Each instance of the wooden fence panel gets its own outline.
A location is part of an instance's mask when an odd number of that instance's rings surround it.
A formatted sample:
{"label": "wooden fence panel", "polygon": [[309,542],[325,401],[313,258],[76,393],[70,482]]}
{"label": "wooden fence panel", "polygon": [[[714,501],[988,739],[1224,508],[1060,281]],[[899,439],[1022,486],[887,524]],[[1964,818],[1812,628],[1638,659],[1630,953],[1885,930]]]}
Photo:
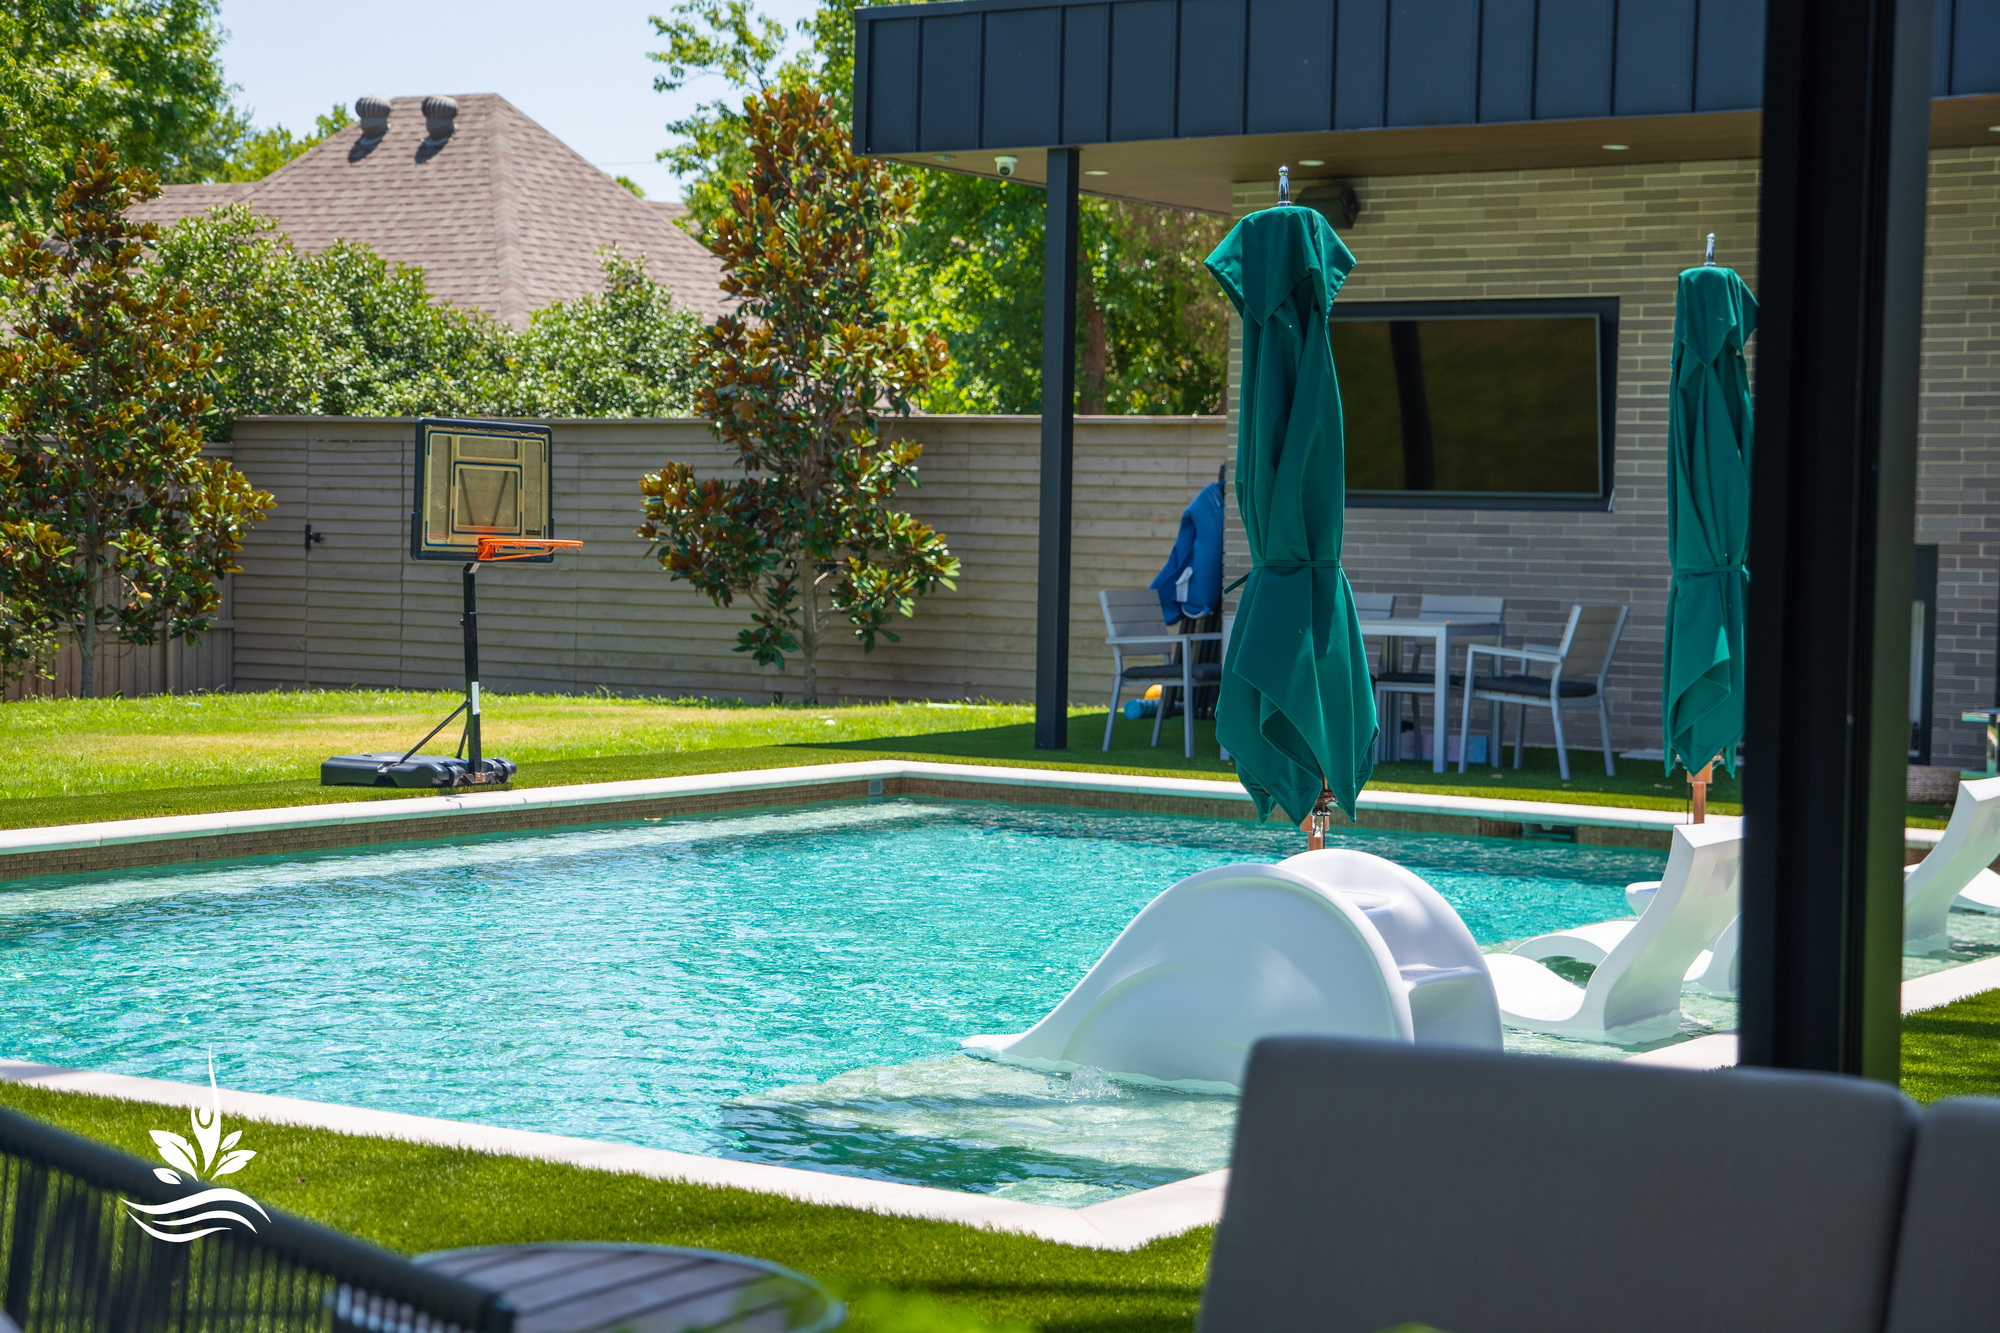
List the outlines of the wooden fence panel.
{"label": "wooden fence panel", "polygon": [[[407,559],[408,464],[415,424],[405,420],[259,418],[238,423],[237,466],[279,497],[279,510],[250,544],[239,594],[236,680],[240,689],[352,685],[450,689],[459,679],[459,566],[415,564]],[[702,475],[727,475],[731,462],[702,421],[557,421],[554,481],[556,532],[585,541],[584,551],[549,566],[487,566],[479,572],[482,676],[494,689],[742,698],[798,697],[798,663],[781,672],[757,667],[734,648],[747,608],[719,608],[661,571],[640,535],[639,477],[670,460],[686,461]],[[866,656],[838,624],[820,657],[823,698],[1030,699],[1033,693],[1039,428],[1034,418],[913,418],[896,428],[925,445],[920,487],[905,492],[903,504],[945,533],[964,570],[957,586],[921,601],[915,618],[892,626],[902,639]],[[1091,418],[1077,423],[1071,693],[1080,702],[1101,698],[1110,676],[1096,589],[1145,586],[1165,561],[1186,503],[1229,454],[1224,423],[1216,418]],[[327,539],[307,553],[302,535],[308,522]],[[1241,533],[1231,532],[1231,564],[1243,563]]]}

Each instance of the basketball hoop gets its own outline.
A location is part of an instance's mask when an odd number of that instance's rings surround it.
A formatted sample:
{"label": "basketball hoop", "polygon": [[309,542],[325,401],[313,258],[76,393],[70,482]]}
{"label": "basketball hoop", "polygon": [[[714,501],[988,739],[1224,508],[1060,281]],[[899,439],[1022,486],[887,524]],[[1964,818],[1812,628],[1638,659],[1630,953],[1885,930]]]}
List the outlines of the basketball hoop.
{"label": "basketball hoop", "polygon": [[[462,629],[465,695],[458,707],[408,751],[336,756],[322,763],[321,784],[397,787],[505,786],[518,771],[512,761],[483,754],[475,574],[481,564],[513,561],[552,563],[557,553],[581,551],[582,541],[547,537],[552,528],[550,463],[554,439],[549,426],[529,423],[423,418],[416,425],[410,555],[413,560],[462,562]],[[460,743],[452,755],[420,755],[420,750],[462,714],[465,720]]]}
{"label": "basketball hoop", "polygon": [[579,551],[584,544],[578,540],[514,537],[482,537],[478,539],[473,560],[484,563],[516,559],[531,559],[540,556],[549,556],[558,552]]}

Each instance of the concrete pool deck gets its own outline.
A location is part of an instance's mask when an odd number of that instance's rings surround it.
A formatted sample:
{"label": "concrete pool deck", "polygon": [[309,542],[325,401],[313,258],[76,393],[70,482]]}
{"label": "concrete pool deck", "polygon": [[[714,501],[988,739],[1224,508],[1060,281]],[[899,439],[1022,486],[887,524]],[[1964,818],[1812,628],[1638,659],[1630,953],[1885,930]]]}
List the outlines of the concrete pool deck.
{"label": "concrete pool deck", "polygon": [[[0,831],[0,880],[134,868],[187,861],[288,854],[381,843],[439,839],[872,797],[923,796],[1230,818],[1254,818],[1254,806],[1238,782],[915,761],[873,760],[789,768],[538,788],[40,827]],[[1687,821],[1682,811],[1392,791],[1364,791],[1359,802],[1362,827],[1489,837],[1556,836],[1587,844],[1666,848],[1673,826]],[[1921,856],[1941,835],[1939,830],[1911,829],[1905,840],[1911,856]]]}

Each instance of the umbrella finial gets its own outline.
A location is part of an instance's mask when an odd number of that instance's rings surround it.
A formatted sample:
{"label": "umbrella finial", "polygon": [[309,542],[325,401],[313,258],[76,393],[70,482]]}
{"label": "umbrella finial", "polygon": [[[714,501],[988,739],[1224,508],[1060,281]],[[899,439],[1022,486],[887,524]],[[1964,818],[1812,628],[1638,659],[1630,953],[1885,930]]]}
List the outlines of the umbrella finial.
{"label": "umbrella finial", "polygon": [[1279,171],[1278,201],[1280,205],[1290,206],[1289,168],[1281,165]]}
{"label": "umbrella finial", "polygon": [[1715,247],[1716,237],[1715,233],[1708,233],[1706,240],[1706,249],[1703,264],[1707,267],[1715,266]]}

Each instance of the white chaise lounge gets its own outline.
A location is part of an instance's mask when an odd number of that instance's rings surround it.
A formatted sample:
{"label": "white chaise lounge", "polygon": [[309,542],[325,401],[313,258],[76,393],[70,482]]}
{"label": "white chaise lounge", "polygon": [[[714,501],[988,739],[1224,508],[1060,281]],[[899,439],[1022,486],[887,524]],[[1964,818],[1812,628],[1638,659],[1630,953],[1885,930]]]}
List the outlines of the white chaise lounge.
{"label": "white chaise lounge", "polygon": [[[1513,953],[1539,961],[1555,958],[1572,958],[1594,966],[1601,965],[1615,946],[1636,926],[1653,899],[1662,881],[1640,881],[1627,885],[1624,895],[1635,917],[1584,925],[1535,937],[1513,948]],[[1740,902],[1736,913],[1690,965],[1683,982],[1695,991],[1726,998],[1734,997],[1739,989]],[[1740,819],[1724,817],[1712,821],[1740,831]]]}
{"label": "white chaise lounge", "polygon": [[1141,910],[1084,978],[1045,1018],[1023,1034],[970,1037],[962,1047],[972,1055],[1054,1072],[1092,1066],[1120,1079],[1207,1092],[1237,1092],[1251,1045],[1273,1033],[1306,1033],[1407,1042],[1441,1042],[1500,1049],[1500,1018],[1484,957],[1452,907],[1416,875],[1381,858],[1348,849],[1298,855],[1279,865],[1238,864],[1197,873],[1166,890]]}
{"label": "white chaise lounge", "polygon": [[2000,854],[2000,777],[1961,782],[1952,814],[1942,838],[1919,864],[1906,868],[1904,952],[1911,955],[1934,954],[1949,948],[1948,913],[1952,907],[2000,914],[2000,878],[1989,867]]}
{"label": "white chaise lounge", "polygon": [[[1738,914],[1741,849],[1740,821],[1676,826],[1666,874],[1638,921],[1604,923],[1529,941],[1515,952],[1487,956],[1504,1022],[1518,1028],[1619,1044],[1634,1044],[1672,1035],[1679,1028],[1682,984],[1691,966]],[[1592,943],[1604,952],[1586,987],[1576,987],[1532,956],[1585,956],[1579,946]]]}

